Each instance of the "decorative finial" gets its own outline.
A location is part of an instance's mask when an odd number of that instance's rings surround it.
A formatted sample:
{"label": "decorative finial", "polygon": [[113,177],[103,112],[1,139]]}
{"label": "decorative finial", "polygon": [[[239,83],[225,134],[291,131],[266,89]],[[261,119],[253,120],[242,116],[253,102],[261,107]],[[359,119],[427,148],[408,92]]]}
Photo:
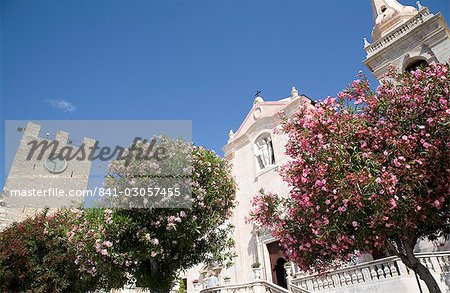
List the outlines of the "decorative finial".
{"label": "decorative finial", "polygon": [[255,104],[261,103],[264,102],[263,98],[258,96],[258,97],[255,98],[254,103]]}
{"label": "decorative finial", "polygon": [[364,38],[364,48],[365,48],[370,45],[370,44],[366,38]]}
{"label": "decorative finial", "polygon": [[298,97],[299,95],[298,96],[298,91],[295,86],[293,86],[291,92],[291,97],[294,98]]}
{"label": "decorative finial", "polygon": [[254,104],[261,103],[259,102],[264,102],[263,98],[261,97],[260,96],[261,91],[259,90],[257,90],[255,96]]}
{"label": "decorative finial", "polygon": [[233,139],[234,135],[234,133],[232,129],[229,131],[228,138],[228,142],[229,142]]}
{"label": "decorative finial", "polygon": [[418,7],[418,8],[420,11],[423,7],[421,3],[419,2],[421,1],[417,1],[416,3]]}

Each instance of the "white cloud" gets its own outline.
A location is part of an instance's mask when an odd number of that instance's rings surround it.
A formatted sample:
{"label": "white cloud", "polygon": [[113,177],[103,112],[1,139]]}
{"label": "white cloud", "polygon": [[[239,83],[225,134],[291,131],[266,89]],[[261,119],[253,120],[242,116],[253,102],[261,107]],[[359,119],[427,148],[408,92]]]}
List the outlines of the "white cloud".
{"label": "white cloud", "polygon": [[70,101],[63,99],[47,99],[46,101],[52,108],[60,110],[64,112],[68,112],[71,113],[75,111],[76,109],[75,105],[73,105]]}

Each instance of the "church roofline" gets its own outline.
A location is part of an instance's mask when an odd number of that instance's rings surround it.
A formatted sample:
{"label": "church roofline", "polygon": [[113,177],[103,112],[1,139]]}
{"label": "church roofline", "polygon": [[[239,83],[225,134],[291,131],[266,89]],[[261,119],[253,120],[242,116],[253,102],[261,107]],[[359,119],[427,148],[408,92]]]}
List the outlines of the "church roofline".
{"label": "church roofline", "polygon": [[[230,133],[230,138],[227,144],[223,148],[225,155],[228,154],[230,149],[239,148],[241,144],[245,142],[249,136],[247,134],[259,126],[274,122],[275,117],[279,113],[293,106],[289,111],[295,111],[296,107],[298,107],[298,103],[302,100],[312,104],[316,103],[312,99],[307,96],[302,94],[295,97],[296,98],[289,97],[276,101],[265,101],[254,104],[239,127],[236,133]],[[255,109],[261,109],[258,113],[262,116],[254,118]]]}

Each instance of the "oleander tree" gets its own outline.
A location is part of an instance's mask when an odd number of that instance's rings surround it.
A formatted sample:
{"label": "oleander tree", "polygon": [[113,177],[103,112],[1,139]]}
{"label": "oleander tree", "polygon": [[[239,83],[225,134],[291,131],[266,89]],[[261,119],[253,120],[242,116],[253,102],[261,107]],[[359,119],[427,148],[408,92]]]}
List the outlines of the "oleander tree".
{"label": "oleander tree", "polygon": [[70,211],[66,210],[50,214],[46,210],[32,218],[27,219],[19,223],[15,223],[0,233],[0,292],[81,292],[94,291],[100,288],[101,280],[94,274],[89,273],[85,270],[80,270],[76,262],[76,251],[72,249],[68,239],[69,231],[83,220],[81,211]]}
{"label": "oleander tree", "polygon": [[301,106],[293,116],[282,118],[282,131],[290,137],[285,149],[291,160],[282,167],[281,175],[290,187],[290,195],[284,198],[273,194],[262,192],[254,197],[251,218],[255,223],[271,229],[290,259],[298,264],[301,269],[322,272],[339,266],[348,261],[357,253],[370,253],[376,250],[384,249],[397,256],[425,282],[430,292],[441,292],[437,283],[426,267],[422,265],[413,252],[415,245],[419,239],[433,240],[448,235],[450,222],[450,207],[449,203],[450,187],[450,80],[449,65],[437,64],[408,73],[396,73],[392,68],[375,92],[371,90],[368,80],[362,75],[335,98],[330,97],[314,105],[308,104]]}
{"label": "oleander tree", "polygon": [[[235,182],[231,175],[228,163],[212,151],[184,142],[163,137],[158,140],[170,157],[161,161],[133,159],[128,165],[122,160],[111,162],[109,175],[106,179],[105,186],[123,194],[130,190],[139,191],[141,197],[123,197],[119,200],[122,207],[114,210],[114,214],[126,220],[127,224],[113,242],[119,251],[131,257],[128,262],[124,259],[128,274],[135,279],[138,286],[167,293],[177,280],[180,272],[202,262],[207,263],[213,262],[225,265],[230,265],[234,256],[232,233],[233,228],[229,221],[235,206]],[[136,156],[143,150],[147,149],[149,142],[141,141],[134,146]],[[157,195],[155,188],[162,188]],[[129,206],[134,208],[122,208]]]}
{"label": "oleander tree", "polygon": [[[105,187],[113,189],[118,193],[128,188],[142,188],[147,184],[161,184],[151,176],[136,176],[136,174],[152,174],[148,168],[174,172],[185,171],[178,180],[162,182],[184,185],[183,193],[189,191],[189,197],[185,198],[182,206],[156,206],[140,200],[127,201],[122,198],[115,208],[93,208],[81,210],[61,210],[48,214],[44,213],[11,226],[0,233],[0,291],[9,292],[29,291],[36,292],[82,292],[120,288],[133,284],[157,292],[169,292],[179,277],[180,272],[202,262],[230,265],[234,256],[232,234],[233,227],[227,223],[235,206],[235,183],[231,175],[228,163],[213,152],[202,147],[193,147],[189,144],[172,141],[166,141],[173,156],[170,164],[166,162],[144,161],[134,158],[126,164],[124,159],[110,163],[110,173],[105,180]],[[147,147],[141,141],[136,148]],[[184,162],[187,153],[190,164]],[[173,198],[168,204],[177,204]]]}

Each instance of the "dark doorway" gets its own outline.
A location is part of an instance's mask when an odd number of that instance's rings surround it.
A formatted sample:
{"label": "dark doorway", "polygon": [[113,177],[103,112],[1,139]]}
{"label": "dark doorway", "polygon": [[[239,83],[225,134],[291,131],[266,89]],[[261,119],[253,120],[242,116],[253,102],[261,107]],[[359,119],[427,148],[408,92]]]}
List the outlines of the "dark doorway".
{"label": "dark doorway", "polygon": [[286,272],[284,266],[284,265],[287,261],[283,258],[278,258],[277,262],[274,269],[276,276],[277,281],[277,285],[278,285],[284,288],[287,288]]}
{"label": "dark doorway", "polygon": [[286,262],[283,251],[277,242],[267,244],[267,246],[269,253],[271,269],[273,283],[274,283],[284,288],[287,288],[286,272],[284,268],[284,265]]}

